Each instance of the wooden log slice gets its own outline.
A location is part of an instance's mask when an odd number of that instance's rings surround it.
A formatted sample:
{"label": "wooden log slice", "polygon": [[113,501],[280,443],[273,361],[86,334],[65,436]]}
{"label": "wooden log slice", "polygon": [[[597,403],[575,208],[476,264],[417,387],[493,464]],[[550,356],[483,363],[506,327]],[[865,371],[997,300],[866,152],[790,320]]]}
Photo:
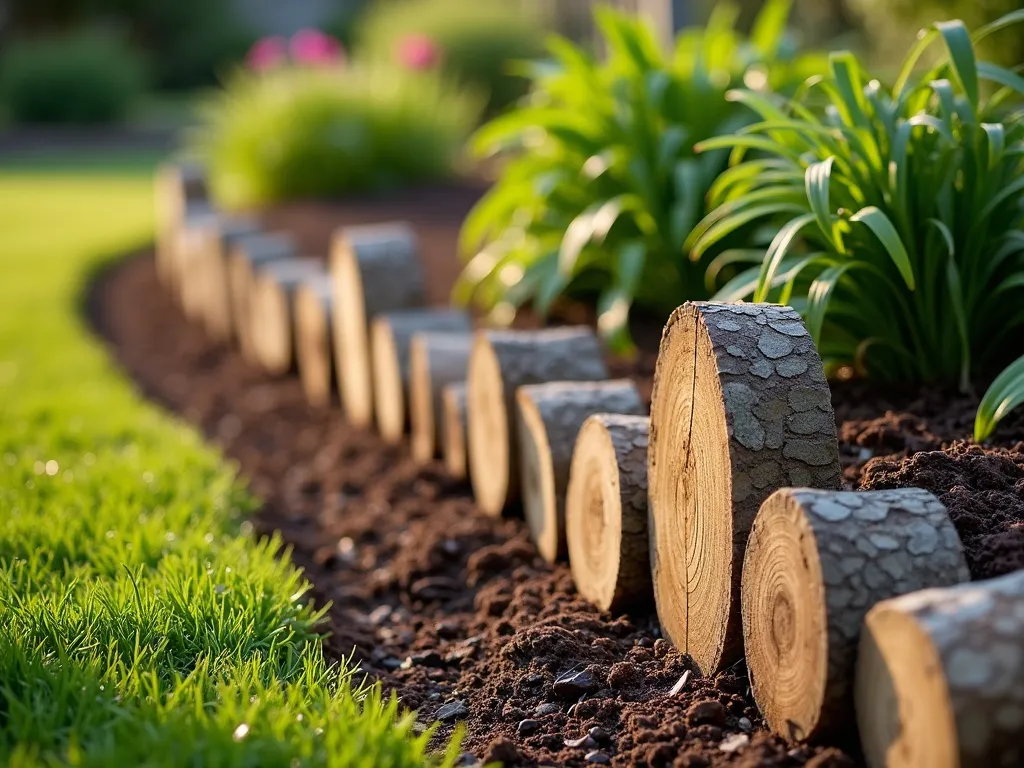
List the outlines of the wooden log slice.
{"label": "wooden log slice", "polygon": [[349,422],[358,427],[368,427],[373,420],[373,394],[368,332],[369,324],[377,315],[398,310],[425,307],[426,293],[415,233],[407,223],[342,228],[335,236],[331,256],[331,273],[334,280],[334,344],[341,397]]}
{"label": "wooden log slice", "polygon": [[879,603],[868,614],[862,634],[856,681],[856,708],[861,741],[868,764],[874,768],[1007,768],[1024,765],[1024,570],[994,579],[913,593]]}
{"label": "wooden log slice", "polygon": [[566,535],[570,565],[577,588],[582,596],[603,610],[618,613],[643,609],[653,601],[649,555],[647,521],[648,508],[647,465],[649,418],[645,416],[598,414],[588,418],[580,430],[572,460],[566,499]]}
{"label": "wooden log slice", "polygon": [[334,379],[331,339],[332,295],[333,285],[330,276],[325,272],[305,280],[296,290],[294,301],[297,364],[304,392],[310,405],[322,408],[331,405],[332,383]]}
{"label": "wooden log slice", "polygon": [[374,404],[379,432],[386,442],[397,443],[402,440],[409,422],[410,382],[410,349],[413,336],[420,331],[469,333],[471,326],[470,316],[465,311],[441,308],[396,311],[380,315],[373,319],[370,329],[370,342]]}
{"label": "wooden log slice", "polygon": [[588,381],[605,380],[608,376],[600,344],[590,328],[556,328],[537,331],[478,331],[474,340],[467,371],[467,416],[469,473],[478,506],[487,514],[499,516],[506,505],[519,498],[519,479],[518,464],[519,443],[514,396],[519,386],[554,381]]}
{"label": "wooden log slice", "polygon": [[175,286],[177,278],[176,251],[181,230],[188,216],[213,212],[209,199],[205,170],[199,164],[184,162],[168,162],[158,167],[155,182],[156,261],[158,275],[163,283],[169,287]]}
{"label": "wooden log slice", "polygon": [[210,249],[209,261],[206,267],[205,298],[202,312],[206,330],[213,339],[220,341],[229,341],[237,336],[232,305],[232,292],[229,285],[228,270],[228,254],[238,247],[245,248],[247,242],[253,241],[261,246],[267,234],[257,229],[251,230],[239,229],[214,233]]}
{"label": "wooden log slice", "polygon": [[849,735],[854,723],[853,686],[857,648],[865,615],[876,602],[925,588],[950,586],[970,580],[961,542],[943,505],[928,491],[912,488],[859,493],[786,488],[771,495],[762,506],[749,537],[743,570],[742,605],[744,647],[754,696],[771,729],[797,741]]}
{"label": "wooden log slice", "polygon": [[295,258],[298,252],[294,239],[286,233],[272,233],[246,239],[236,245],[228,252],[227,275],[232,321],[239,347],[244,358],[251,363],[257,363],[251,337],[251,298],[256,269],[271,262]]}
{"label": "wooden log slice", "polygon": [[256,273],[251,300],[251,339],[257,360],[267,372],[273,375],[282,375],[291,371],[296,359],[296,340],[294,326],[294,294],[303,282],[325,274],[322,261],[314,258],[295,258],[287,260],[271,262],[262,266]]}
{"label": "wooden log slice", "polygon": [[549,562],[554,562],[566,554],[565,520],[565,499],[573,453],[580,429],[587,418],[597,413],[644,415],[645,409],[635,384],[629,380],[592,382],[553,382],[519,387],[516,396],[519,443],[520,481],[525,519],[540,554]]}
{"label": "wooden log slice", "polygon": [[431,461],[437,454],[444,442],[443,393],[446,385],[465,381],[469,355],[473,337],[471,333],[421,333],[414,334],[410,345],[409,360],[409,390],[411,437],[411,452],[414,459],[421,462]]}
{"label": "wooden log slice", "polygon": [[259,232],[259,224],[255,217],[217,214],[192,219],[188,223],[185,245],[181,258],[181,271],[179,275],[182,308],[189,318],[206,324],[207,308],[215,299],[210,293],[216,279],[214,274],[221,247],[220,242]]}
{"label": "wooden log slice", "polygon": [[458,479],[465,479],[468,475],[466,410],[467,394],[466,384],[463,382],[446,385],[442,391],[442,420],[443,424],[442,449],[445,467],[449,474]]}
{"label": "wooden log slice", "polygon": [[652,567],[658,617],[666,637],[692,657],[706,676],[742,658],[742,636],[739,607],[741,570],[748,532],[762,501],[783,485],[837,489],[840,478],[835,422],[822,362],[798,314],[788,307],[747,304],[687,303],[673,313],[663,333],[653,386],[649,462]]}

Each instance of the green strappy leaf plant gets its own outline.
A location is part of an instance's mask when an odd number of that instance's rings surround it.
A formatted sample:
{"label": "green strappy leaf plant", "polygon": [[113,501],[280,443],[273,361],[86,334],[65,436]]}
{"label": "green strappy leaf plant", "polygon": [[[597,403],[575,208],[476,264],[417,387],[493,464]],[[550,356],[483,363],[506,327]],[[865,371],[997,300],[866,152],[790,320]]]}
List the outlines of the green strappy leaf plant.
{"label": "green strappy leaf plant", "polygon": [[[1024,79],[1015,72],[976,58],[975,44],[1024,17],[1022,10],[970,34],[960,21],[940,22],[923,32],[909,54],[891,90],[869,76],[851,53],[833,54],[827,76],[810,79],[789,102],[744,90],[729,96],[752,107],[762,119],[730,136],[709,139],[698,146],[701,152],[731,151],[731,167],[714,184],[708,201],[714,209],[692,233],[686,246],[695,262],[750,222],[775,223],[777,234],[756,265],[732,279],[717,293],[720,299],[788,302],[802,313],[830,368],[845,366],[877,379],[950,383],[968,389],[974,377],[998,372],[1024,350],[1024,114],[1021,110]],[[1018,363],[997,380],[980,407],[975,438],[985,439],[1008,409],[1024,400],[1024,364]],[[927,53],[938,59],[931,67],[919,66]]]}
{"label": "green strappy leaf plant", "polygon": [[682,244],[704,213],[704,196],[728,160],[725,150],[694,155],[695,142],[731,132],[756,119],[747,105],[726,100],[726,91],[745,82],[760,94],[789,83],[795,85],[824,66],[824,59],[797,55],[783,34],[791,0],[770,0],[748,40],[735,30],[736,8],[720,3],[707,28],[682,31],[672,52],[662,51],[652,30],[642,21],[605,9],[596,12],[606,56],[597,60],[561,37],[549,42],[553,60],[526,66],[533,90],[520,107],[488,123],[476,135],[474,145],[480,157],[508,156],[499,181],[470,214],[462,231],[462,247],[469,260],[454,296],[491,311],[492,321],[509,322],[524,303],[543,314],[563,295],[596,299],[600,331],[615,344],[628,348],[627,319],[633,303],[665,315],[684,300],[707,297],[703,265],[687,261]]}

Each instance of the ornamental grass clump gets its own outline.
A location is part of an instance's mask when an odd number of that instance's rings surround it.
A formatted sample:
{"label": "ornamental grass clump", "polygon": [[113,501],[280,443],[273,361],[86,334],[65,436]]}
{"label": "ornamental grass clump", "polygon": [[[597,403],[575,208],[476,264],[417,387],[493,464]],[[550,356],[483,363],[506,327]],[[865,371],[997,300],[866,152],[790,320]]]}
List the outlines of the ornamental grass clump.
{"label": "ornamental grass clump", "polygon": [[196,154],[207,162],[217,200],[230,207],[249,207],[290,199],[386,191],[405,186],[447,178],[454,174],[458,157],[481,112],[483,99],[450,83],[434,72],[411,72],[383,62],[345,62],[339,50],[334,56],[324,44],[291,46],[291,60],[286,60],[285,45],[263,40],[250,56],[251,71],[239,71],[205,106],[202,122],[192,139]]}
{"label": "ornamental grass clump", "polygon": [[518,108],[484,126],[474,138],[478,155],[507,157],[500,180],[465,220],[461,246],[470,260],[454,295],[491,311],[492,321],[507,323],[526,302],[543,315],[561,295],[596,299],[601,333],[620,346],[629,346],[627,319],[633,303],[664,316],[684,300],[707,297],[703,264],[689,263],[681,249],[692,227],[702,218],[706,191],[728,162],[725,150],[696,156],[692,146],[700,140],[734,131],[756,118],[744,104],[726,101],[727,90],[744,83],[760,91],[802,81],[819,64],[814,57],[797,56],[783,35],[790,1],[768,2],[748,40],[734,30],[735,8],[720,3],[707,28],[682,31],[673,52],[666,54],[644,22],[605,9],[596,13],[607,56],[598,60],[560,37],[549,42],[553,60],[528,66],[533,90]]}
{"label": "ornamental grass clump", "polygon": [[[811,80],[788,102],[743,89],[729,97],[754,109],[762,119],[735,134],[705,141],[699,151],[732,150],[732,166],[712,187],[709,202],[714,208],[689,238],[690,257],[697,262],[726,238],[753,223],[773,223],[777,233],[767,249],[723,252],[717,259],[754,264],[719,290],[718,299],[787,302],[800,311],[830,368],[846,367],[877,380],[951,383],[967,391],[975,378],[998,372],[1024,350],[1024,115],[1021,111],[1024,79],[1010,70],[977,59],[974,45],[1024,17],[1019,11],[970,34],[961,21],[942,22],[921,33],[891,90],[870,77],[850,53],[833,54],[828,75]],[[997,380],[981,404],[975,431],[978,440],[988,437],[1000,417],[1024,398],[1024,362],[1019,361]],[[938,57],[933,67],[918,66],[927,53]]]}

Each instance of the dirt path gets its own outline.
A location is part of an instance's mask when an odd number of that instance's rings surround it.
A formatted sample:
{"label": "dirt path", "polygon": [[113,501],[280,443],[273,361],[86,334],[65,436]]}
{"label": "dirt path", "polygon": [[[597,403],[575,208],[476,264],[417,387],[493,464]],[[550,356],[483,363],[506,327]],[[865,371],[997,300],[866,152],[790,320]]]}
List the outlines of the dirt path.
{"label": "dirt path", "polygon": [[[447,479],[440,465],[424,468],[412,463],[406,447],[387,447],[373,435],[348,429],[339,410],[317,411],[306,406],[296,377],[272,380],[246,365],[235,351],[212,345],[197,327],[188,325],[158,283],[151,258],[143,256],[125,262],[93,287],[91,318],[145,393],[197,425],[235,461],[265,504],[255,519],[260,532],[280,531],[314,585],[317,600],[331,601],[329,650],[337,659],[354,651],[363,668],[393,689],[426,720],[467,720],[466,751],[476,758],[514,765],[787,766],[844,767],[858,762],[836,749],[798,747],[763,732],[742,667],[708,681],[691,675],[677,694],[669,693],[691,666],[660,637],[650,609],[628,618],[603,615],[577,597],[566,566],[549,567],[538,556],[520,519],[493,520],[476,512],[467,487]],[[971,399],[892,393],[887,401],[861,387],[841,386],[834,391],[847,483],[852,487],[924,486],[944,499],[965,542],[976,578],[1024,567],[1024,446],[986,451],[962,443],[928,454],[969,431]],[[314,248],[342,214],[326,225],[323,209],[280,212],[278,222],[317,221],[318,232],[306,231],[305,238]],[[428,258],[452,259],[455,228],[435,221]],[[451,262],[433,269],[435,299],[455,273]],[[1024,435],[1020,418],[1003,428],[1002,436]],[[650,349],[638,371],[641,385],[648,385]]]}

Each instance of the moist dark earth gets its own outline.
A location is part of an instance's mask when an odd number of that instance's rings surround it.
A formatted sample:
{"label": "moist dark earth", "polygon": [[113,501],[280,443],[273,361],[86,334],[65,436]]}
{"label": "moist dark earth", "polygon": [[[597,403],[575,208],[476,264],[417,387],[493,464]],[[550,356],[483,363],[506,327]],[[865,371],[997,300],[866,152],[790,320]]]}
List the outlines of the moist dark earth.
{"label": "moist dark earth", "polygon": [[[90,319],[142,392],[197,426],[232,459],[263,503],[254,521],[260,533],[280,532],[314,587],[316,601],[329,604],[327,650],[335,660],[353,655],[366,673],[380,680],[426,723],[440,719],[439,744],[464,720],[464,763],[500,761],[506,765],[791,766],[838,768],[862,763],[853,748],[796,745],[764,731],[742,665],[706,680],[660,636],[652,610],[625,617],[603,614],[577,596],[567,565],[549,566],[538,556],[520,519],[487,517],[475,508],[468,486],[447,477],[441,465],[414,464],[405,446],[387,446],[373,434],[348,428],[338,407],[320,411],[306,405],[297,377],[273,379],[245,363],[233,349],[211,343],[197,326],[188,323],[158,282],[149,253],[119,263],[93,283],[88,302]],[[924,389],[874,388],[855,382],[833,386],[845,485],[854,489],[918,486],[934,492],[946,505],[965,544],[973,578],[986,578],[1024,567],[1024,442],[1024,420],[1015,417],[1001,428],[992,447],[968,442],[977,398]],[[331,231],[340,224],[408,219],[419,231],[432,300],[443,303],[458,271],[456,244],[459,223],[480,190],[454,186],[409,193],[398,199],[299,204],[268,212],[267,223],[294,231],[308,254],[325,253]],[[612,361],[615,374],[632,375],[648,394],[659,330],[650,323],[638,328],[639,356],[635,361]],[[680,693],[668,692],[689,672]]]}

